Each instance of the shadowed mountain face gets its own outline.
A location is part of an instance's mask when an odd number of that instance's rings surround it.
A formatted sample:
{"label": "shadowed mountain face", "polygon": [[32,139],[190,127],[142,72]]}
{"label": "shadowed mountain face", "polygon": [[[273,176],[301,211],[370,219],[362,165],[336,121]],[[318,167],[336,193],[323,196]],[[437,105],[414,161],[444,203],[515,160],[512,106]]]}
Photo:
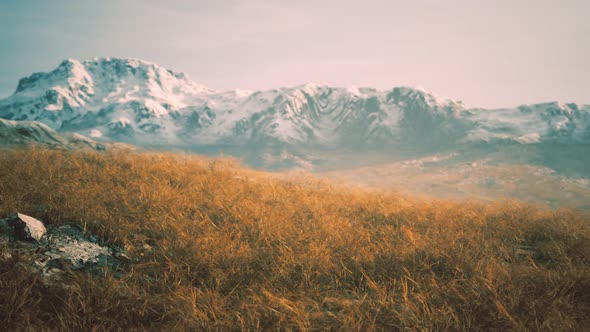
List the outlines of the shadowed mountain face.
{"label": "shadowed mountain face", "polygon": [[152,148],[179,149],[211,154],[223,153],[238,156],[253,166],[271,168],[303,167],[315,170],[330,170],[416,159],[440,153],[455,153],[458,157],[451,160],[469,161],[489,154],[498,156],[497,160],[545,166],[571,176],[587,176],[585,155],[579,152],[590,150],[590,106],[555,102],[500,109],[467,108],[459,102],[440,99],[422,90],[400,87],[384,91],[369,88],[347,89],[314,84],[256,92],[242,91],[216,91],[193,82],[187,76],[144,61],[132,59],[101,58],[88,61],[66,60],[51,72],[34,74],[19,81],[15,94],[0,101],[0,118],[21,121],[38,121],[59,132],[72,132],[88,136],[98,141],[119,141]]}
{"label": "shadowed mountain face", "polygon": [[35,144],[50,147],[57,147],[71,149],[83,149],[87,148],[99,151],[105,151],[110,144],[98,143],[81,135],[73,133],[59,133],[45,125],[39,122],[29,121],[13,121],[0,119],[0,146],[10,147]]}

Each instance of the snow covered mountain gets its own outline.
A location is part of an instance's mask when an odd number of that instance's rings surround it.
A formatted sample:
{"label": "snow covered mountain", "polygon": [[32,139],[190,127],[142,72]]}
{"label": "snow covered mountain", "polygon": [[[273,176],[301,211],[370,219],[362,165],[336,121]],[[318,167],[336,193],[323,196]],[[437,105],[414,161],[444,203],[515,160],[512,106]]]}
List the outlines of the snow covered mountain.
{"label": "snow covered mountain", "polygon": [[215,91],[192,81],[187,76],[144,61],[133,59],[101,58],[87,61],[65,60],[55,70],[45,73],[36,73],[20,80],[14,95],[0,101],[0,119],[38,121],[60,132],[75,132],[100,141],[121,141],[147,147],[208,148],[224,147],[237,152],[275,147],[276,155],[285,153],[284,149],[298,148],[355,150],[419,151],[438,151],[463,145],[490,144],[590,143],[590,105],[548,103],[501,109],[466,108],[461,103],[438,98],[422,90],[400,87],[384,91],[368,88],[348,89],[316,84],[254,92],[244,91]]}

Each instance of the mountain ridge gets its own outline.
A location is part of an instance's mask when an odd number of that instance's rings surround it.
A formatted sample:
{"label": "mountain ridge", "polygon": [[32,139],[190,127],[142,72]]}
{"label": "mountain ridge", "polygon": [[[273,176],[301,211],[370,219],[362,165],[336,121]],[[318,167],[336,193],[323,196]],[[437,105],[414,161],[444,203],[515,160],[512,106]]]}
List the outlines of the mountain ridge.
{"label": "mountain ridge", "polygon": [[108,143],[98,143],[84,136],[74,133],[59,133],[42,123],[33,121],[16,121],[0,119],[0,146],[5,147],[10,147],[28,145],[39,145],[53,148],[80,149],[91,149],[97,151],[105,151],[109,148],[116,147],[129,149],[132,147]]}
{"label": "mountain ridge", "polygon": [[262,91],[229,90],[221,91],[210,89],[193,81],[186,75],[143,60],[106,57],[83,61],[68,58],[52,71],[33,74],[20,80],[14,94],[0,101],[0,118],[22,121],[39,121],[60,132],[73,132],[88,136],[98,141],[120,141],[146,147],[188,147],[241,146],[256,150],[267,146],[295,148],[299,147],[352,149],[438,151],[466,144],[493,144],[590,143],[590,106],[571,103],[552,102],[497,109],[467,108],[460,102],[440,98],[421,89],[398,87],[386,90],[370,88],[342,88],[313,83]]}

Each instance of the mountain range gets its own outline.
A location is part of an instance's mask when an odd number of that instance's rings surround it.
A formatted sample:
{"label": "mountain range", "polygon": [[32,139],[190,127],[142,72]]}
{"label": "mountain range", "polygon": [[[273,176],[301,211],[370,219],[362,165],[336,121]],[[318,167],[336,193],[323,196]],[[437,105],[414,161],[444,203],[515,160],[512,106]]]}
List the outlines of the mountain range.
{"label": "mountain range", "polygon": [[86,61],[67,59],[51,72],[35,73],[19,81],[14,94],[0,101],[0,119],[39,122],[60,133],[75,133],[99,142],[123,142],[149,148],[186,150],[214,154],[221,152],[241,157],[251,165],[272,168],[304,167],[317,169],[335,160],[367,158],[341,157],[365,153],[393,159],[459,150],[477,153],[502,146],[587,146],[590,142],[590,105],[551,102],[497,109],[469,108],[459,102],[439,98],[423,90],[399,86],[386,91],[370,88],[343,88],[311,83],[293,87],[259,91],[218,91],[192,81],[188,76],[142,60],[113,58],[96,58]]}

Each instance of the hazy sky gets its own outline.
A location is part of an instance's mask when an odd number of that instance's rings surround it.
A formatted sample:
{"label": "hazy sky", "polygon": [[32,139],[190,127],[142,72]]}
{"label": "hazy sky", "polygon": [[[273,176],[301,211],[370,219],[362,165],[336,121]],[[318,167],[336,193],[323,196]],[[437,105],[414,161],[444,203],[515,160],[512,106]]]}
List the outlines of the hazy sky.
{"label": "hazy sky", "polygon": [[133,57],[152,61],[174,70],[184,72],[197,82],[218,89],[265,89],[313,81],[339,86],[369,86],[385,89],[401,85],[418,86],[441,96],[463,101],[470,106],[497,107],[555,100],[590,104],[590,0],[334,0],[51,0],[0,0],[0,98],[13,93],[19,78],[35,72],[52,70],[65,58],[88,59],[97,56]]}

